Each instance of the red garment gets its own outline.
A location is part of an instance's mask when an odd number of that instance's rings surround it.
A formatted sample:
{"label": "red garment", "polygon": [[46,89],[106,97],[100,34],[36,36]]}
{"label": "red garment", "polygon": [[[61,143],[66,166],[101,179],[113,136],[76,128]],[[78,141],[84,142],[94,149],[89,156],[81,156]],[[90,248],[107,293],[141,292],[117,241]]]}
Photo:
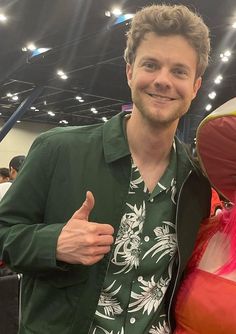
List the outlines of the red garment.
{"label": "red garment", "polygon": [[175,309],[175,313],[177,326],[174,334],[236,334],[236,282],[199,269],[197,267],[206,249],[209,240],[218,229],[218,220],[216,216],[213,221],[211,220],[206,221],[204,226],[200,229],[199,237],[192,257],[189,264],[186,274],[179,291],[176,302]]}
{"label": "red garment", "polygon": [[214,216],[218,208],[219,209],[223,209],[223,208],[220,198],[218,194],[214,188],[212,188],[211,206],[211,211],[210,215],[213,216]]}

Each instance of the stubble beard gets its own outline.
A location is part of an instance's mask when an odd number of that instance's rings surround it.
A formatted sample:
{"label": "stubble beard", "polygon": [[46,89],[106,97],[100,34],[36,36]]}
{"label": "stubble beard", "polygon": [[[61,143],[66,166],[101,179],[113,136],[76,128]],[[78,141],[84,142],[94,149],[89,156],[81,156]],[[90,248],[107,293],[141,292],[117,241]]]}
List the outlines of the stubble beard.
{"label": "stubble beard", "polygon": [[162,111],[159,111],[158,108],[157,108],[155,113],[147,107],[145,105],[141,98],[140,98],[134,94],[133,93],[132,99],[135,106],[140,115],[143,119],[145,123],[149,124],[150,127],[155,128],[168,128],[174,123],[172,122],[178,121],[179,117],[181,116],[179,112],[177,110],[175,114],[171,113],[167,116],[169,117],[164,117],[161,115]]}

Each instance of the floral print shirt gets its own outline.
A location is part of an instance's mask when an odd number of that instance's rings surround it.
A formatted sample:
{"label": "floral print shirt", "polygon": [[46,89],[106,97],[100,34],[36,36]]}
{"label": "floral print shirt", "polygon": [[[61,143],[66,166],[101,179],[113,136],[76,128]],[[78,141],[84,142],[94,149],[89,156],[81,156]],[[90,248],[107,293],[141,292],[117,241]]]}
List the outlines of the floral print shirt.
{"label": "floral print shirt", "polygon": [[175,143],[173,146],[170,164],[151,194],[148,190],[136,166],[132,161],[132,170],[129,191],[125,208],[113,249],[110,263],[93,322],[90,333],[95,334],[166,334],[170,333],[167,323],[164,301],[165,294],[172,276],[172,268],[177,248],[175,226],[175,217],[176,205],[175,201],[176,189],[176,158]]}

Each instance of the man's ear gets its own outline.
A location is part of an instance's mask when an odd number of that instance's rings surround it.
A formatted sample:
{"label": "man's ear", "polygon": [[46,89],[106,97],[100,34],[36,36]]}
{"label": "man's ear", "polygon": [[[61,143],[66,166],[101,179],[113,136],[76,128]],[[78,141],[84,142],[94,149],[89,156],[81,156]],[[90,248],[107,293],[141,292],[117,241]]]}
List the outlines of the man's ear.
{"label": "man's ear", "polygon": [[126,66],[126,70],[127,82],[129,86],[130,87],[131,87],[132,75],[133,71],[133,67],[132,65],[127,63]]}
{"label": "man's ear", "polygon": [[202,82],[202,77],[199,77],[195,80],[193,90],[193,94],[192,98],[193,100],[196,96],[198,91],[201,86]]}

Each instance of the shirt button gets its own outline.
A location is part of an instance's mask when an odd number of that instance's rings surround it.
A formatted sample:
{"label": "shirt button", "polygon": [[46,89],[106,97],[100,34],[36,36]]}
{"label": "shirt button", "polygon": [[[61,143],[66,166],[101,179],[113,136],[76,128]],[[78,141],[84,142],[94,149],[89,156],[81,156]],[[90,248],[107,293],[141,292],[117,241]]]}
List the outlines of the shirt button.
{"label": "shirt button", "polygon": [[150,198],[149,201],[152,203],[154,200],[154,198]]}
{"label": "shirt button", "polygon": [[140,283],[143,279],[143,277],[141,276],[140,277],[139,275],[138,280]]}
{"label": "shirt button", "polygon": [[136,319],[132,317],[130,320],[130,323],[133,324],[136,322]]}
{"label": "shirt button", "polygon": [[148,242],[150,240],[149,236],[145,236],[144,239],[145,242]]}

